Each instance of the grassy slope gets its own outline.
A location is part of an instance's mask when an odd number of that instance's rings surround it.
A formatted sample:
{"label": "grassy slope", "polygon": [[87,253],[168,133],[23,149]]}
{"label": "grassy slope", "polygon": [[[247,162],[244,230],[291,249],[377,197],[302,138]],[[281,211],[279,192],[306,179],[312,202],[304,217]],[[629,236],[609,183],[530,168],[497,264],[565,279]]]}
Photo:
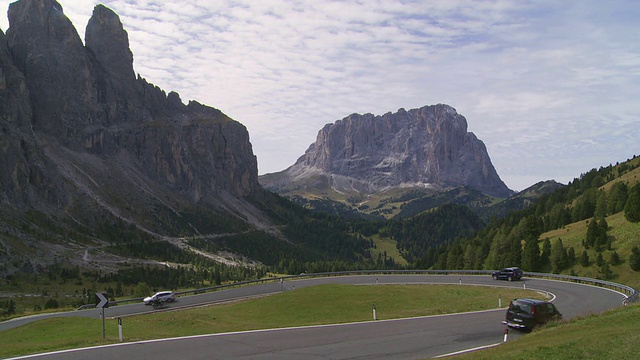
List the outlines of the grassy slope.
{"label": "grassy slope", "polygon": [[[602,251],[603,259],[610,265],[613,275],[609,280],[631,286],[637,289],[640,288],[640,275],[630,269],[627,261],[633,246],[640,246],[640,223],[629,223],[624,216],[624,211],[605,218],[609,226],[608,236],[613,239],[611,251]],[[552,243],[557,239],[561,238],[565,248],[573,247],[578,259],[585,249],[582,245],[582,241],[586,236],[588,226],[590,219],[567,225],[561,229],[551,231],[541,234],[540,241],[549,238]],[[576,275],[594,278],[602,278],[602,274],[595,264],[597,253],[594,249],[587,250],[591,264],[586,268],[578,264],[561,272],[568,275],[573,271]],[[609,192],[614,184],[618,182],[625,182],[630,188],[640,181],[640,166],[616,178],[602,186],[600,190]],[[613,251],[617,252],[623,262],[612,266],[610,260]],[[629,164],[634,165],[640,163],[640,157],[630,161]],[[550,271],[550,269],[543,269],[543,271]]]}
{"label": "grassy slope", "polygon": [[[603,259],[610,264],[613,275],[609,280],[628,285],[636,288],[640,288],[640,275],[629,268],[628,260],[632,246],[640,246],[640,224],[636,223],[631,223],[626,220],[623,212],[605,218],[609,226],[608,235],[613,238],[612,247],[612,251],[602,251]],[[561,238],[565,248],[573,247],[578,258],[585,249],[582,245],[582,240],[586,237],[588,221],[583,221],[570,224],[561,229],[550,231],[541,235],[539,239],[549,238],[552,244],[556,239]],[[565,274],[569,274],[573,271],[576,275],[594,278],[603,278],[595,262],[598,253],[593,249],[587,250],[591,264],[586,268],[578,264],[561,272]],[[616,251],[622,260],[622,263],[612,266],[610,262],[611,256],[613,251]]]}
{"label": "grassy slope", "polygon": [[[541,297],[536,293],[519,289],[475,286],[407,285],[375,285],[367,286],[323,285],[291,291],[253,300],[172,312],[165,312],[123,318],[123,332],[126,341],[133,341],[191,335],[269,328],[372,320],[372,305],[376,305],[378,319],[386,319],[429,315],[496,308],[499,295],[504,299],[519,297]],[[2,332],[0,338],[0,358],[25,354],[114,343],[118,342],[117,322],[111,318],[107,322],[107,340],[102,340],[102,323],[100,319],[78,318],[51,318]],[[173,326],[163,326],[169,322]]]}
{"label": "grassy slope", "polygon": [[640,319],[640,305],[635,305],[610,311],[606,313],[581,319],[576,319],[564,324],[553,324],[513,341],[509,341],[495,348],[480,351],[454,357],[455,360],[478,359],[497,360],[552,359],[561,360],[584,359],[633,359],[638,358],[640,351],[640,334],[637,330]]}
{"label": "grassy slope", "polygon": [[[602,190],[609,191],[613,185],[617,182],[624,182],[628,184],[626,185],[632,186],[640,180],[640,168],[636,168],[614,179],[601,187]],[[640,163],[640,157],[630,161],[629,164],[634,166]]]}
{"label": "grassy slope", "polygon": [[374,235],[369,238],[374,241],[375,247],[372,251],[373,258],[376,259],[379,254],[383,254],[386,252],[389,257],[393,258],[396,264],[403,265],[408,265],[408,263],[400,253],[397,247],[397,241],[392,239],[388,237],[382,237],[378,235]]}

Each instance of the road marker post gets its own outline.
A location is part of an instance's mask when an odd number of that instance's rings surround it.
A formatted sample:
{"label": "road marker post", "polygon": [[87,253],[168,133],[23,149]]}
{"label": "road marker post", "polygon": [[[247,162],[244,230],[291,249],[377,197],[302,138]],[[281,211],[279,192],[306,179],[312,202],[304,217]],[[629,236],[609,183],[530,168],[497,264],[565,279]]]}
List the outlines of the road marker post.
{"label": "road marker post", "polygon": [[499,295],[499,308],[502,308],[502,302],[501,295]]}
{"label": "road marker post", "polygon": [[376,309],[376,305],[374,303],[373,306],[373,320],[376,321],[377,319]]}
{"label": "road marker post", "polygon": [[102,319],[102,336],[104,340],[106,337],[106,332],[105,319],[105,315],[104,308],[101,308],[101,312],[100,315]]}
{"label": "road marker post", "polygon": [[101,313],[100,315],[102,319],[102,329],[103,339],[106,338],[105,314],[104,309],[104,308],[109,306],[108,299],[108,295],[105,291],[104,293],[95,293],[98,301],[96,305],[96,308],[100,308],[101,309]]}
{"label": "road marker post", "polygon": [[119,333],[119,338],[120,342],[123,342],[123,335],[122,322],[122,318],[120,317],[118,317],[118,321]]}
{"label": "road marker post", "polygon": [[508,334],[508,328],[505,328],[504,333],[504,338],[503,342],[507,342]]}

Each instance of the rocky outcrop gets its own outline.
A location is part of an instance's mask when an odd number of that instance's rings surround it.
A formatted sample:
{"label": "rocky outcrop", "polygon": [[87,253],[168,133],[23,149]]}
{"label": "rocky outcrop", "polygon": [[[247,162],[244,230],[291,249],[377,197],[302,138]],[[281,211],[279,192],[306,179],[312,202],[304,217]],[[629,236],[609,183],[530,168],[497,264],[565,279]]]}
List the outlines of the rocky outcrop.
{"label": "rocky outcrop", "polygon": [[339,192],[354,191],[361,193],[371,193],[395,187],[425,187],[438,190],[466,186],[495,197],[508,197],[512,192],[500,179],[490,160],[485,146],[474,134],[467,131],[467,120],[451,106],[440,104],[407,111],[401,109],[394,113],[388,113],[382,116],[353,114],[326,126],[319,131],[316,141],[295,164],[281,173],[263,176],[260,180],[265,188],[275,190],[295,187],[298,183],[311,188],[307,179],[314,178],[319,186],[330,186]]}
{"label": "rocky outcrop", "polygon": [[[5,211],[36,209],[45,213],[61,216],[86,208],[90,202],[125,220],[144,227],[144,208],[151,214],[160,207],[178,213],[174,205],[180,204],[182,212],[195,204],[229,212],[241,208],[237,204],[258,195],[263,191],[257,179],[257,162],[245,127],[216,109],[192,101],[186,106],[175,91],[168,94],[134,73],[132,52],[129,48],[128,36],[116,14],[101,4],[96,6],[87,26],[85,45],[59,3],[53,0],[21,0],[9,5],[9,26],[6,36],[0,32],[0,182],[0,197]],[[148,204],[128,205],[129,212],[121,207],[133,198],[148,199]]]}

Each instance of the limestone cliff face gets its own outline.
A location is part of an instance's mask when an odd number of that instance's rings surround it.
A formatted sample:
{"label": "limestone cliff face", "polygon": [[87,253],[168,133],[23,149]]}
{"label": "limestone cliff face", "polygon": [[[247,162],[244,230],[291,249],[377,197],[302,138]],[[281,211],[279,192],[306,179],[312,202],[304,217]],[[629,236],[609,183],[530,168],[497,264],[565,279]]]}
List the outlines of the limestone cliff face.
{"label": "limestone cliff face", "polygon": [[230,209],[229,199],[243,200],[258,195],[263,191],[257,180],[257,164],[246,128],[218,110],[192,101],[185,106],[176,92],[167,93],[134,74],[132,53],[129,47],[128,36],[116,14],[102,5],[96,6],[87,26],[84,45],[59,3],[53,0],[21,0],[9,5],[9,26],[6,35],[0,31],[0,194],[4,211],[39,209],[46,213],[72,213],[90,200],[121,218],[132,221],[138,214],[122,209],[122,205],[138,196],[158,203],[129,205],[130,209],[137,206],[152,208],[170,203],[209,205],[219,209]]}
{"label": "limestone cliff face", "polygon": [[36,152],[29,135],[32,116],[32,112],[29,100],[29,95],[24,76],[13,64],[4,33],[0,30],[0,191],[0,203],[24,203],[29,193],[28,189],[30,185],[29,174],[38,174],[38,164],[33,164],[28,160]]}
{"label": "limestone cliff face", "polygon": [[67,141],[70,135],[83,126],[93,124],[96,120],[91,115],[97,104],[94,88],[94,80],[91,74],[89,61],[82,42],[70,21],[63,13],[60,5],[52,0],[20,1],[11,4],[8,11],[10,26],[7,32],[8,43],[13,59],[14,65],[24,74],[30,95],[30,99],[34,116],[31,122],[35,131],[42,131]]}
{"label": "limestone cliff face", "polygon": [[467,120],[451,106],[440,104],[407,111],[401,109],[395,113],[388,113],[381,116],[353,114],[326,126],[319,131],[316,141],[294,165],[278,175],[263,176],[260,180],[266,188],[275,190],[300,183],[311,177],[325,176],[330,186],[339,191],[357,190],[362,193],[371,193],[395,187],[417,186],[443,190],[449,188],[467,186],[494,197],[507,197],[512,193],[501,180],[491,162],[485,146],[474,134],[467,131]]}

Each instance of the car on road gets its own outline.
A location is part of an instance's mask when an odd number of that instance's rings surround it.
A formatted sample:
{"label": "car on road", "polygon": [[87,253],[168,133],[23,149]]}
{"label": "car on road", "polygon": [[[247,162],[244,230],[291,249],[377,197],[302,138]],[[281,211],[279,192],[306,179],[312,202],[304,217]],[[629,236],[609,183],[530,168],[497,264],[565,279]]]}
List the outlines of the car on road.
{"label": "car on road", "polygon": [[144,298],[143,301],[145,305],[150,305],[154,303],[155,302],[173,302],[177,299],[176,298],[175,294],[171,291],[160,291],[162,292],[158,292],[151,296]]}
{"label": "car on road", "polygon": [[507,310],[506,317],[502,323],[513,328],[525,330],[532,330],[534,327],[542,325],[550,321],[557,321],[562,319],[562,315],[555,306],[555,305],[548,301],[523,298],[511,300]]}
{"label": "car on road", "polygon": [[511,267],[507,268],[504,268],[498,271],[493,272],[491,277],[495,280],[501,279],[511,281],[515,280],[519,280],[523,277],[523,272],[520,268],[516,267]]}

